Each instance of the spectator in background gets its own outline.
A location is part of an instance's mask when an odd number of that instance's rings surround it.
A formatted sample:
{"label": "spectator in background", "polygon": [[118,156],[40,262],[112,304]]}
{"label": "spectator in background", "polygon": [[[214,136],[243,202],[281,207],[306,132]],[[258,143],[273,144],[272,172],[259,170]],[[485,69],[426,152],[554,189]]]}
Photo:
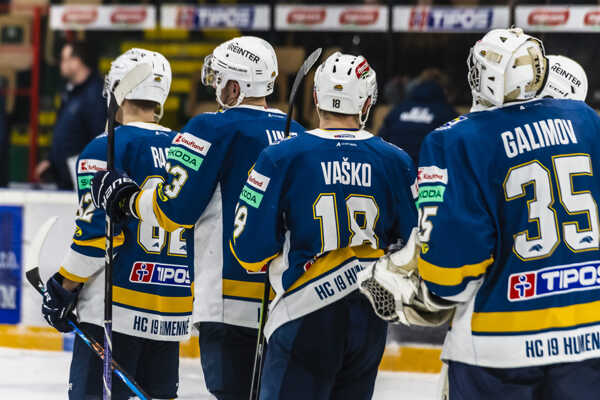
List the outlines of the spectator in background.
{"label": "spectator in background", "polygon": [[72,181],[74,161],[72,162],[88,143],[99,134],[104,131],[106,119],[106,100],[102,97],[103,81],[95,70],[94,51],[84,42],[68,42],[61,49],[60,71],[61,75],[67,81],[65,89],[61,96],[61,104],[53,131],[52,141],[48,159],[39,163],[35,171],[35,179],[39,180],[47,175],[52,175],[59,189],[64,190],[72,190],[74,186]]}
{"label": "spectator in background", "polygon": [[378,133],[383,139],[394,144],[403,149],[413,158],[414,162],[418,163],[420,145],[426,135],[434,129],[454,118],[458,115],[452,106],[448,103],[444,87],[446,83],[445,75],[436,69],[425,69],[417,79],[406,86],[406,99],[395,106],[387,115]]}

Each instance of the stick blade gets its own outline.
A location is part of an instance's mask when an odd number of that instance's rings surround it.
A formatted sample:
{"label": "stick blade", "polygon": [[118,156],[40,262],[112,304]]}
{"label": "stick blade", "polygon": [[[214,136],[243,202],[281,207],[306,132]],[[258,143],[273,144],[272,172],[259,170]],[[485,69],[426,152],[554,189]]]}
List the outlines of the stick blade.
{"label": "stick blade", "polygon": [[113,93],[118,105],[120,106],[128,94],[152,74],[152,65],[148,63],[140,63],[130,70],[120,81]]}
{"label": "stick blade", "polygon": [[47,238],[49,232],[56,222],[58,218],[57,216],[52,216],[46,220],[38,230],[30,244],[27,253],[27,259],[30,265],[26,266],[26,271],[36,268],[40,265],[41,250]]}
{"label": "stick blade", "polygon": [[306,76],[311,69],[319,58],[322,52],[322,48],[317,48],[306,58],[299,70],[296,76],[291,89],[288,103],[292,104],[295,98],[296,93],[301,82],[304,76]]}
{"label": "stick blade", "polygon": [[322,48],[317,48],[310,54],[304,62],[301,68],[303,74],[305,77],[319,58],[322,52]]}
{"label": "stick blade", "polygon": [[36,266],[26,271],[26,278],[31,285],[41,294],[43,295],[45,291],[44,283],[41,279],[39,272],[39,267]]}

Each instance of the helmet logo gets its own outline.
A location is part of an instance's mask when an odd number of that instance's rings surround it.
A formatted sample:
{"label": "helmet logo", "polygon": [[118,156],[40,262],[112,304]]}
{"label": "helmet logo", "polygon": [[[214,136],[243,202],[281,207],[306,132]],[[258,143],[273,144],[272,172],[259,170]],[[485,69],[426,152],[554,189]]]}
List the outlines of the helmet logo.
{"label": "helmet logo", "polygon": [[334,90],[338,91],[342,91],[343,89],[343,85],[339,84],[337,84],[334,86]]}
{"label": "helmet logo", "polygon": [[232,43],[227,46],[227,50],[240,55],[246,58],[255,63],[257,63],[260,61],[260,57],[253,53],[248,50],[244,49],[240,47],[234,43]]}
{"label": "helmet logo", "polygon": [[369,73],[370,69],[370,67],[367,61],[368,60],[363,60],[356,68],[355,70],[357,78],[361,78],[365,76]]}
{"label": "helmet logo", "polygon": [[154,81],[157,82],[161,82],[162,80],[163,79],[159,76],[157,74],[154,78]]}

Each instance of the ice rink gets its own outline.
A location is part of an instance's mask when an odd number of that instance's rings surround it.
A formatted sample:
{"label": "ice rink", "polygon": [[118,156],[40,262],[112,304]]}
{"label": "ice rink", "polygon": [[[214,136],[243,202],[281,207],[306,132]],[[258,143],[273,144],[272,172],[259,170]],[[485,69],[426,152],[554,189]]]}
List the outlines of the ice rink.
{"label": "ice rink", "polygon": [[[70,353],[0,348],[0,399],[41,400],[63,400],[67,398],[68,367],[70,360]],[[397,400],[409,399],[414,400],[434,400],[437,388],[437,375],[431,374],[424,374],[381,372],[378,378],[373,399],[380,400],[392,399]],[[199,360],[183,358],[181,364],[180,381],[179,399],[211,399],[204,385]]]}

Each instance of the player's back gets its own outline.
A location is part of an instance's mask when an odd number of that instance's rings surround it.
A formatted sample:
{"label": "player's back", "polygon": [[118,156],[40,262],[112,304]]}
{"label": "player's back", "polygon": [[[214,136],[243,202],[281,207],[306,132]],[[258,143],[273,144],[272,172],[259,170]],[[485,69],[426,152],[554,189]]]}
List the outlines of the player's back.
{"label": "player's back", "polygon": [[[168,233],[160,228],[136,219],[131,219],[121,227],[119,235],[115,240],[116,247],[113,274],[114,330],[132,335],[162,340],[179,340],[191,332],[190,321],[192,302],[190,285],[193,280],[193,270],[189,268],[192,246],[187,244],[192,233],[181,229]],[[156,124],[144,123],[131,123],[115,129],[115,168],[125,172],[141,187],[147,188],[164,181],[166,156],[175,132]],[[105,214],[103,210],[94,208],[91,202],[90,183],[94,173],[106,167],[107,135],[97,137],[87,146],[79,157],[77,170],[79,195],[81,202],[73,248],[79,252],[92,257],[100,257],[104,255]],[[86,287],[78,306],[84,314],[88,313],[96,324],[103,306],[93,298],[100,293],[101,282],[95,279]]]}
{"label": "player's back", "polygon": [[[185,126],[183,135],[194,135],[193,140],[201,140],[207,149],[197,177],[208,177],[196,188],[197,208],[179,211],[197,218],[200,211],[200,220],[187,220],[191,224],[196,223],[195,240],[199,245],[195,260],[197,275],[196,292],[206,294],[196,302],[194,310],[194,321],[206,321],[223,322],[253,328],[258,327],[258,313],[263,290],[255,283],[263,283],[263,274],[249,274],[242,268],[229,251],[228,242],[232,232],[236,206],[240,191],[260,153],[263,149],[284,139],[286,115],[279,110],[255,106],[241,105],[219,113],[207,113],[196,116]],[[289,135],[293,137],[304,133],[304,128],[293,120]],[[179,145],[176,139],[173,145]],[[172,217],[181,220],[186,218]],[[182,149],[186,150],[184,142]]]}
{"label": "player's back", "polygon": [[[339,300],[356,289],[356,273],[363,268],[363,263],[374,260],[382,255],[385,248],[399,239],[406,240],[416,222],[416,218],[411,187],[416,177],[411,159],[403,151],[365,131],[330,131],[316,129],[302,136],[285,141],[264,151],[241,194],[238,214],[248,214],[248,220],[260,217],[253,209],[258,208],[260,213],[280,213],[283,219],[281,232],[273,235],[268,226],[258,236],[262,238],[253,244],[249,236],[243,237],[243,218],[237,218],[234,235],[241,252],[247,254],[253,251],[250,247],[254,246],[257,254],[271,254],[262,246],[273,246],[270,237],[282,235],[285,239],[283,244],[284,254],[271,265],[271,281],[278,297],[273,315],[269,317],[267,332],[271,331],[287,319],[294,319]],[[269,197],[263,199],[266,190]]]}
{"label": "player's back", "polygon": [[[424,237],[430,251],[422,254],[421,273],[436,294],[459,301],[468,301],[466,308],[473,307],[463,320],[455,320],[449,339],[455,343],[447,347],[448,358],[486,366],[520,366],[588,358],[593,352],[600,353],[600,346],[576,351],[570,343],[590,329],[580,326],[600,324],[600,316],[592,310],[600,299],[600,259],[598,255],[600,232],[596,199],[600,198],[600,141],[600,121],[596,113],[581,101],[543,99],[467,115],[434,132],[426,140],[421,155],[420,177],[426,173],[419,181],[421,214],[430,217]],[[472,223],[452,224],[452,215],[468,214]],[[452,250],[436,251],[433,246],[453,246]]]}

